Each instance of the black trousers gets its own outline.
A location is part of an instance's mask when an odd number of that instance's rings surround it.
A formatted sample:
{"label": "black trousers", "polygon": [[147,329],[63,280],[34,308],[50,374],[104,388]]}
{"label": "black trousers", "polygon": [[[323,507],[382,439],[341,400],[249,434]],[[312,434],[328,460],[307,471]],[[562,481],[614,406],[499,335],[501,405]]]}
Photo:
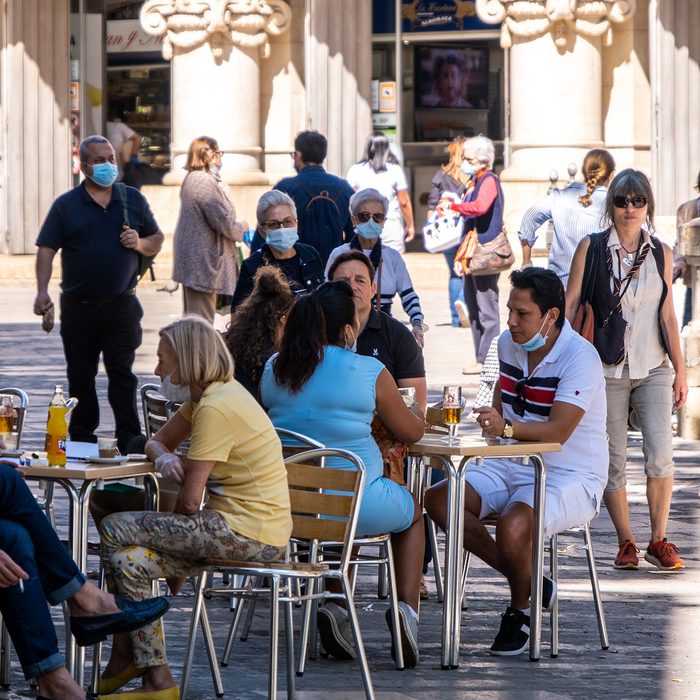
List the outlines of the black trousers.
{"label": "black trousers", "polygon": [[498,287],[499,273],[492,275],[483,275],[479,276],[469,275],[464,276],[464,298],[468,311],[470,321],[476,361],[483,364],[493,339],[499,334],[500,327],[499,306],[499,291]]}
{"label": "black trousers", "polygon": [[132,371],[136,350],[142,342],[141,319],[144,313],[136,295],[123,295],[105,303],[85,303],[62,294],[61,299],[61,334],[67,366],[67,375],[70,395],[79,399],[71,417],[69,431],[71,440],[91,442],[96,440],[95,433],[100,421],[99,407],[95,382],[101,354],[108,379],[108,401],[113,411],[115,422],[115,433],[120,451],[124,454],[129,440],[142,433],[136,403],[138,380]]}

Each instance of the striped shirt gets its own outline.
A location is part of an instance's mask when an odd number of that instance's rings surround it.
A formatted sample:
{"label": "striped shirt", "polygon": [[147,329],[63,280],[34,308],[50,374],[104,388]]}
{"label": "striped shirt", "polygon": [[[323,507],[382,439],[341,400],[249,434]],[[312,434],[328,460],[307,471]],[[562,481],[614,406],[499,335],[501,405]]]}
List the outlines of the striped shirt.
{"label": "striped shirt", "polygon": [[553,223],[553,232],[548,265],[560,278],[566,287],[571,264],[577,245],[585,236],[602,230],[601,222],[607,189],[601,185],[593,191],[591,198],[592,202],[589,207],[583,207],[579,200],[580,196],[585,194],[587,189],[584,183],[574,182],[562,189],[554,191],[528,209],[524,214],[518,234],[519,238],[533,247],[537,237],[536,232],[541,225],[551,219]]}
{"label": "striped shirt", "polygon": [[[394,296],[398,293],[404,311],[409,318],[412,325],[422,324],[424,316],[420,304],[420,300],[412,285],[412,281],[402,256],[394,249],[387,246],[382,246],[381,280],[378,271],[375,277],[375,282],[381,294],[381,310],[390,315]],[[335,248],[330,254],[325,272],[327,280],[330,267],[337,256],[350,250],[350,243]],[[371,250],[362,250],[366,256],[370,257]]]}

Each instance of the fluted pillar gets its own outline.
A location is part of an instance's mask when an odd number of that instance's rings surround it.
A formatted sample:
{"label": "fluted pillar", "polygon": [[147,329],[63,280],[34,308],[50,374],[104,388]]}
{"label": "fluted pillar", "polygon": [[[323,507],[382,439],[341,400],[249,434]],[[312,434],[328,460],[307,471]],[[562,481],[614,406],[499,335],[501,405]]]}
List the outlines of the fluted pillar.
{"label": "fluted pillar", "polygon": [[537,172],[543,180],[546,173],[560,162],[580,162],[585,152],[591,148],[603,145],[601,47],[611,45],[613,38],[613,25],[631,18],[635,10],[635,0],[477,0],[476,7],[479,17],[487,23],[501,24],[501,46],[510,49],[510,166],[503,174],[505,180],[529,179]]}
{"label": "fluted pillar", "polygon": [[221,173],[222,181],[236,185],[267,184],[267,179],[261,169],[260,78],[260,60],[268,57],[271,51],[270,38],[286,31],[290,25],[291,10],[283,0],[193,0],[187,3],[176,0],[147,0],[141,10],[141,24],[148,33],[163,37],[163,56],[172,62],[172,107],[171,172],[164,181],[168,184],[182,182],[188,147],[193,138],[204,134],[216,138],[224,154]]}

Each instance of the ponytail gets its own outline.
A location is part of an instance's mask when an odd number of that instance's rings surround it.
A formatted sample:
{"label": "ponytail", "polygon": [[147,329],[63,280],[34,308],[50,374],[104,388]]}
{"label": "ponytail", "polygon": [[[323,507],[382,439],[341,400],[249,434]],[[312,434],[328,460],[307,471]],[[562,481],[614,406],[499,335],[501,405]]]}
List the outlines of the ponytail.
{"label": "ponytail", "polygon": [[608,181],[615,168],[615,162],[612,156],[607,150],[601,149],[593,149],[588,152],[584,158],[582,169],[586,184],[587,190],[585,194],[579,197],[579,201],[583,207],[587,207],[591,205],[592,201],[592,194],[599,185]]}
{"label": "ponytail", "polygon": [[346,281],[326,282],[310,294],[299,297],[289,314],[280,345],[280,351],[274,363],[274,374],[278,385],[285,386],[293,393],[298,393],[314,373],[324,356],[324,345],[338,345],[344,327],[355,322],[356,314],[352,289]]}

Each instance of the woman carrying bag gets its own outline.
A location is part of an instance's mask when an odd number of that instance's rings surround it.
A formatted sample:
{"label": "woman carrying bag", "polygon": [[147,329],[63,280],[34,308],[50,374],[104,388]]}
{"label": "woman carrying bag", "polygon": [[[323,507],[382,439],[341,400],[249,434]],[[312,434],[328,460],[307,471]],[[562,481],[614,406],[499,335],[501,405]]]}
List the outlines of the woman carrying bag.
{"label": "woman carrying bag", "polygon": [[606,231],[583,238],[575,253],[566,294],[566,315],[571,322],[582,302],[589,302],[595,318],[593,325],[593,343],[600,355],[606,380],[607,412],[607,431],[609,438],[609,477],[603,498],[618,535],[619,550],[613,565],[619,569],[637,569],[639,561],[635,537],[631,527],[626,486],[627,425],[630,405],[635,411],[640,424],[645,462],[646,492],[651,524],[650,540],[644,558],[660,570],[684,569],[679,548],[666,539],[666,529],[671,503],[674,470],[671,425],[672,408],[679,409],[685,402],[688,390],[677,322],[671,293],[673,258],[671,249],[650,233],[653,229],[654,201],[649,179],[640,171],[625,169],[617,175],[608,188],[603,217],[610,226]]}
{"label": "woman carrying bag", "polygon": [[[462,172],[470,178],[463,201],[453,203],[450,208],[465,217],[465,231],[476,230],[476,247],[492,243],[503,233],[503,194],[499,179],[492,171],[495,154],[493,142],[484,136],[477,136],[464,141],[463,148]],[[463,370],[463,374],[479,374],[492,341],[500,332],[498,283],[500,272],[492,274],[465,274],[465,267],[458,251],[454,271],[464,280],[464,299],[468,310],[476,360],[476,364]],[[502,269],[507,269],[512,264],[512,260]],[[511,250],[508,259],[512,258]]]}

